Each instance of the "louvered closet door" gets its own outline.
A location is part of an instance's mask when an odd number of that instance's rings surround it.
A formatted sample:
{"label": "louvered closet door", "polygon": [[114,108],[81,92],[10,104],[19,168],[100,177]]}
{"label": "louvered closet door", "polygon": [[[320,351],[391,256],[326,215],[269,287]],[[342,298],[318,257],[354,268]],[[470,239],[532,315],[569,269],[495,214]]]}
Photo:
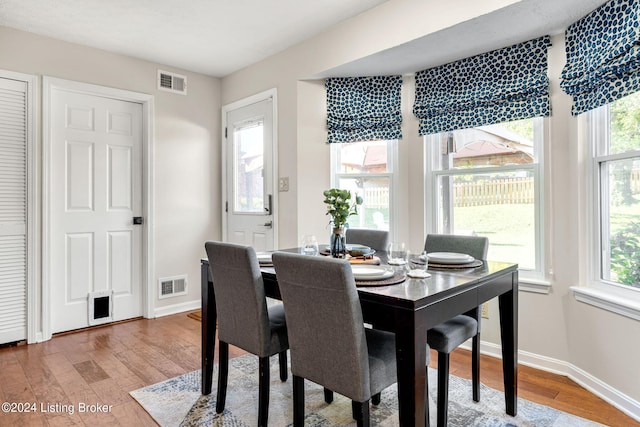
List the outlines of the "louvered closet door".
{"label": "louvered closet door", "polygon": [[27,168],[26,97],[27,85],[23,82],[0,78],[0,343],[4,343],[27,339],[27,312],[26,308],[27,284],[27,238],[26,234],[27,214]]}

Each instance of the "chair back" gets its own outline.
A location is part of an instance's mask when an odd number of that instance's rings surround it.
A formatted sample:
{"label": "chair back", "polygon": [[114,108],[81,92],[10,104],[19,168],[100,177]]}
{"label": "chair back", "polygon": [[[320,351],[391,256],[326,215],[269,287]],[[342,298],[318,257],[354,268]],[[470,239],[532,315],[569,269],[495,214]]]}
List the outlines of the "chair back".
{"label": "chair back", "polygon": [[223,341],[241,348],[260,357],[269,357],[269,345],[271,338],[266,300],[263,282],[259,264],[255,251],[252,247],[228,243],[208,241],[205,245],[211,271],[216,304],[219,339]]}
{"label": "chair back", "polygon": [[369,357],[360,303],[350,265],[347,261],[329,258],[277,252],[272,255],[284,306],[287,324],[291,357],[291,371],[293,375],[305,378],[352,399],[362,402],[370,398],[370,384]]}
{"label": "chair back", "polygon": [[440,234],[428,234],[426,238],[424,248],[426,252],[452,252],[468,254],[479,260],[486,260],[489,243],[487,237],[475,236],[452,235]]}
{"label": "chair back", "polygon": [[347,243],[364,245],[376,250],[377,251],[387,251],[389,243],[389,232],[385,230],[366,229],[348,228],[346,232],[346,239]]}

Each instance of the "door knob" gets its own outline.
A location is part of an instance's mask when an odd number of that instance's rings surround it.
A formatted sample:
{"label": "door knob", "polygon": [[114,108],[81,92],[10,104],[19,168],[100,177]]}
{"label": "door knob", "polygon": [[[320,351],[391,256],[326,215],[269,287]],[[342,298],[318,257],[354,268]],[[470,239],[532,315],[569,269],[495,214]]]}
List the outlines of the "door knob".
{"label": "door knob", "polygon": [[139,225],[143,224],[144,220],[143,217],[133,217],[133,224],[135,225]]}

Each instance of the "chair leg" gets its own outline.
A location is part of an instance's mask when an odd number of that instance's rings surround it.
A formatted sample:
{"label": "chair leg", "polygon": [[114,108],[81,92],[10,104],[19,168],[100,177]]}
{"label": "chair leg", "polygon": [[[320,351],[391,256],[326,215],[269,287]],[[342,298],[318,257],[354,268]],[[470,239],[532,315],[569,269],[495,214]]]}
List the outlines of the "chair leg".
{"label": "chair leg", "polygon": [[448,416],[448,394],[449,372],[449,360],[450,356],[449,353],[438,353],[438,384],[437,407],[437,427],[446,427]]}
{"label": "chair leg", "polygon": [[304,427],[305,410],[304,397],[304,378],[294,375],[293,376],[293,423],[294,427]]}
{"label": "chair leg", "polygon": [[353,417],[357,422],[357,427],[370,427],[370,415],[369,400],[362,402],[357,402],[352,400],[352,409]]}
{"label": "chair leg", "polygon": [[287,352],[286,350],[284,351],[279,353],[278,358],[279,356],[279,360],[280,378],[282,382],[283,382],[287,381],[288,375],[287,356]]}
{"label": "chair leg", "polygon": [[220,340],[219,343],[218,384],[216,403],[216,413],[220,414],[224,411],[226,396],[228,373],[229,348],[229,344]]}
{"label": "chair leg", "polygon": [[472,346],[472,381],[473,399],[476,403],[480,401],[480,332],[473,337]]}
{"label": "chair leg", "polygon": [[267,427],[269,404],[270,373],[269,357],[259,357],[259,396],[258,419],[258,427]]}
{"label": "chair leg", "polygon": [[381,393],[376,393],[378,394],[373,395],[371,399],[371,401],[373,405],[379,405],[381,401]]}
{"label": "chair leg", "polygon": [[328,404],[332,403],[334,398],[333,391],[330,390],[325,387],[324,390],[324,399],[327,404]]}

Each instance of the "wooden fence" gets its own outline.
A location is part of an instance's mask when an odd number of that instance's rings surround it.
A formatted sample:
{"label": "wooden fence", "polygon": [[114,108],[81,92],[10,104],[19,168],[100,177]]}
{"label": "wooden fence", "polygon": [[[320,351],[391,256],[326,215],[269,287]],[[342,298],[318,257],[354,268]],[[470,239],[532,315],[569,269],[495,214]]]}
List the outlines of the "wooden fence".
{"label": "wooden fence", "polygon": [[502,204],[529,204],[534,203],[534,179],[531,177],[524,177],[520,178],[505,178],[486,180],[463,182],[459,182],[454,185],[453,189],[455,205],[457,207]]}
{"label": "wooden fence", "polygon": [[[513,178],[485,179],[481,180],[455,183],[453,187],[453,198],[456,207],[502,204],[529,204],[534,203],[534,179],[530,177],[519,177]],[[381,187],[364,188],[363,198],[367,207],[372,208],[389,207],[389,189]],[[630,186],[633,194],[640,194],[640,170],[632,170],[630,178]]]}
{"label": "wooden fence", "polygon": [[365,205],[369,208],[388,208],[390,203],[389,198],[389,189],[385,187],[369,187],[364,189],[364,193],[362,196],[364,200]]}

